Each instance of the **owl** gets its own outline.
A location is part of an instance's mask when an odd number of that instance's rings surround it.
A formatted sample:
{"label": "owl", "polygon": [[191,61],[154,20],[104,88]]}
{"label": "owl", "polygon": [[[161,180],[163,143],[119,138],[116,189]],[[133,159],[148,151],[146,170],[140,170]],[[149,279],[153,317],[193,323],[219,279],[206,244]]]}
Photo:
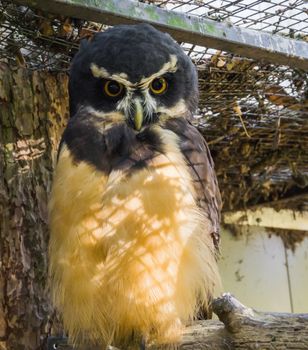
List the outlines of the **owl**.
{"label": "owl", "polygon": [[196,68],[180,46],[168,35],[147,24],[116,26],[94,36],[91,41],[83,42],[71,65],[69,84],[70,117],[60,144],[49,205],[50,238],[49,249],[51,294],[54,304],[62,315],[64,326],[72,343],[94,343],[104,348],[111,344],[124,349],[136,341],[145,344],[179,344],[185,326],[196,318],[208,316],[214,289],[219,282],[217,254],[221,200],[211,156],[206,143],[191,121],[198,104],[198,84]]}

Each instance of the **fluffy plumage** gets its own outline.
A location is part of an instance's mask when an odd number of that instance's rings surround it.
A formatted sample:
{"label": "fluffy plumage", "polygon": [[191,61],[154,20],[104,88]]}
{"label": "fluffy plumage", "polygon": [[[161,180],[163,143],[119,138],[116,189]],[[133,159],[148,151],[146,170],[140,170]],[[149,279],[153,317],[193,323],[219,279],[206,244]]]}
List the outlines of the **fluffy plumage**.
{"label": "fluffy plumage", "polygon": [[[70,80],[70,98],[71,118],[63,135],[49,205],[51,234],[50,241],[50,270],[53,301],[63,315],[64,324],[73,342],[91,341],[104,346],[110,344],[119,345],[128,344],[134,336],[158,343],[177,343],[180,339],[183,327],[197,315],[200,309],[206,309],[219,279],[215,257],[219,234],[220,196],[210,154],[202,137],[189,121],[197,102],[197,78],[194,66],[179,46],[172,38],[148,25],[118,26],[96,35],[91,43],[85,43],[73,61]],[[104,95],[102,91],[106,79],[124,85],[117,99]],[[168,88],[163,94],[155,95],[149,88],[153,80],[162,77],[166,79]],[[134,123],[134,118],[142,112],[140,129]]]}

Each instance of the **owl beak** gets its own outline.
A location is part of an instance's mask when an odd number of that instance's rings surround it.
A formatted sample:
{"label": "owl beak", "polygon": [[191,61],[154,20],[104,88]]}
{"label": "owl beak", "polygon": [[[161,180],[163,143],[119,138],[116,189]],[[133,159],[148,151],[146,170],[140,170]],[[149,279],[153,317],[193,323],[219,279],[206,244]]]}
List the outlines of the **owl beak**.
{"label": "owl beak", "polygon": [[135,99],[134,102],[134,117],[133,115],[134,126],[137,131],[140,131],[141,128],[143,123],[143,108],[141,103],[139,99]]}

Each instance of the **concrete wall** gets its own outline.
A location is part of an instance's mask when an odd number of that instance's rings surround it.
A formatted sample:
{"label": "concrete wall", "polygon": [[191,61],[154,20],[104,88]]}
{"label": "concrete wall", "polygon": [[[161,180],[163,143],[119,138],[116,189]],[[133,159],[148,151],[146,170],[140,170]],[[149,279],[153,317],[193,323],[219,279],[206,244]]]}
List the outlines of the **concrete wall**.
{"label": "concrete wall", "polygon": [[273,235],[269,238],[268,234],[264,228],[256,227],[250,227],[248,233],[236,239],[228,230],[223,230],[222,235],[222,245],[221,250],[222,254],[219,264],[223,284],[222,289],[223,292],[230,292],[240,300],[243,304],[261,311],[294,312],[301,313],[308,312],[308,237],[298,246],[295,253],[285,248],[280,237]]}

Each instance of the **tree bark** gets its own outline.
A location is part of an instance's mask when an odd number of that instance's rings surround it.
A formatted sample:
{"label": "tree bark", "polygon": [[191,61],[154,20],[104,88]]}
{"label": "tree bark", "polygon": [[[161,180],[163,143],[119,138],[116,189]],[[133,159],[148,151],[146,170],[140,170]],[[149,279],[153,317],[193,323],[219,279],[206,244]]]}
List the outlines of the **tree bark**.
{"label": "tree bark", "polygon": [[257,349],[268,350],[272,349],[279,350],[291,349],[298,350],[303,349],[308,349],[308,314],[274,313],[256,311],[243,305],[230,294],[225,294],[220,298],[216,299],[213,304],[213,310],[224,324],[226,329],[230,335],[231,343],[234,349]]}
{"label": "tree bark", "polygon": [[5,63],[0,63],[0,302],[0,349],[25,350],[42,349],[51,325],[50,317],[51,311],[46,283],[47,273],[47,247],[48,241],[47,218],[47,197],[50,189],[53,166],[60,135],[68,117],[67,78],[66,74],[52,74],[47,72],[29,71],[24,69],[12,70]]}

